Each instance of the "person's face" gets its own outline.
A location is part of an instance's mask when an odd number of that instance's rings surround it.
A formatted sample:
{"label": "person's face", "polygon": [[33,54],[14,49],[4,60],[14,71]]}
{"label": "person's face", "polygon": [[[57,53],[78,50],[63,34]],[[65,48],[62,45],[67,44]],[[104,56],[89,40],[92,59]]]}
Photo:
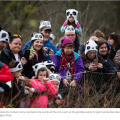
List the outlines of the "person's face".
{"label": "person's face", "polygon": [[0,50],[3,50],[4,47],[6,47],[7,42],[5,41],[0,41]]}
{"label": "person's face", "polygon": [[87,55],[88,59],[92,59],[91,60],[95,58],[96,54],[96,51],[95,50],[92,50],[88,51]]}
{"label": "person's face", "polygon": [[71,15],[68,20],[69,20],[70,23],[73,23],[75,21],[73,17]]}
{"label": "person's face", "polygon": [[108,37],[108,41],[114,49],[115,46],[114,41],[115,40],[110,38],[110,37]]}
{"label": "person's face", "polygon": [[34,50],[39,51],[43,46],[43,40],[37,39],[39,40],[35,40],[33,44],[33,46]]}
{"label": "person's face", "polygon": [[99,53],[102,55],[106,55],[108,53],[108,49],[106,44],[105,43],[103,44],[99,47]]}
{"label": "person's face", "polygon": [[9,41],[10,50],[15,54],[17,54],[21,49],[22,42],[20,38],[14,38],[14,40],[10,43]]}
{"label": "person's face", "polygon": [[17,71],[13,73],[13,76],[17,78],[19,78],[21,76],[22,70],[18,71]]}
{"label": "person's face", "polygon": [[44,42],[48,41],[48,40],[50,37],[51,31],[49,30],[42,30],[43,36],[43,38]]}
{"label": "person's face", "polygon": [[64,49],[64,52],[66,56],[67,56],[71,55],[73,51],[73,47],[68,47],[66,46],[62,49]]}
{"label": "person's face", "polygon": [[46,78],[46,71],[40,71],[38,75],[38,79],[39,79],[43,80],[41,79]]}
{"label": "person's face", "polygon": [[63,35],[67,38],[69,38],[73,40],[74,43],[76,36],[77,35],[73,32],[67,32]]}
{"label": "person's face", "polygon": [[54,75],[55,71],[55,66],[51,66],[50,69],[50,70]]}
{"label": "person's face", "polygon": [[57,92],[58,92],[59,86],[59,82],[57,81],[51,81]]}

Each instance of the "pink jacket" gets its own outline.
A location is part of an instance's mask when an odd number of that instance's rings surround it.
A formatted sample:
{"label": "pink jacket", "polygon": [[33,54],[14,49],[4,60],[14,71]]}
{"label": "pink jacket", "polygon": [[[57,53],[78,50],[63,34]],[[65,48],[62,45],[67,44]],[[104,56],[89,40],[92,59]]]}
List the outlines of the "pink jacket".
{"label": "pink jacket", "polygon": [[[41,81],[37,80],[36,81],[33,77],[30,81],[31,85],[35,88],[39,89],[40,92],[43,92],[47,91],[49,95],[53,95],[57,94],[56,90],[53,85],[50,81],[44,84],[41,84]],[[33,100],[32,101],[32,108],[47,108],[48,102],[48,95],[44,96],[42,96],[38,97]]]}

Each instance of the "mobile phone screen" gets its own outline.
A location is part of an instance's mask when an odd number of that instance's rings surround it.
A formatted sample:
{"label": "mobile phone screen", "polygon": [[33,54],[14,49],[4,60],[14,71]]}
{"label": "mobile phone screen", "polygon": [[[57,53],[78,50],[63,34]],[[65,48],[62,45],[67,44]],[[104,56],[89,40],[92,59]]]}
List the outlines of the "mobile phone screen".
{"label": "mobile phone screen", "polygon": [[98,65],[98,59],[94,59],[93,62],[95,65]]}

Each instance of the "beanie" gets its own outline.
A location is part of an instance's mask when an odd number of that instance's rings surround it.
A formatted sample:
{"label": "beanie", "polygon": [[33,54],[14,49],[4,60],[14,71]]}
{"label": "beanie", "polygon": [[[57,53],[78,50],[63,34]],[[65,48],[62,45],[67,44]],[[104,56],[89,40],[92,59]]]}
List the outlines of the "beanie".
{"label": "beanie", "polygon": [[71,40],[73,39],[67,38],[63,38],[61,39],[62,47],[63,47],[67,44],[73,44],[74,45],[73,41]]}

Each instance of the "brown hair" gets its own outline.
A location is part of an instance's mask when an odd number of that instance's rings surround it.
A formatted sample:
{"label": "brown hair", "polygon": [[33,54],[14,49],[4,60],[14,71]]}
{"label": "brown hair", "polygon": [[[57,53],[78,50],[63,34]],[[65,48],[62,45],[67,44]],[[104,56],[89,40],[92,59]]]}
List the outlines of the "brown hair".
{"label": "brown hair", "polygon": [[49,77],[48,70],[44,67],[42,68],[40,68],[37,73],[37,77],[36,77],[38,80],[38,75],[41,70],[43,72],[46,71],[46,77],[48,78]]}
{"label": "brown hair", "polygon": [[106,38],[105,37],[105,36],[103,32],[99,30],[95,30],[97,31],[94,31],[93,36],[95,36],[99,38],[100,37]]}
{"label": "brown hair", "polygon": [[9,66],[9,68],[13,68],[17,66],[19,62],[18,62],[14,60],[12,60],[9,64],[8,68]]}
{"label": "brown hair", "polygon": [[98,42],[98,51],[99,53],[99,49],[101,45],[106,44],[109,52],[110,48],[106,40],[101,40],[99,41]]}

